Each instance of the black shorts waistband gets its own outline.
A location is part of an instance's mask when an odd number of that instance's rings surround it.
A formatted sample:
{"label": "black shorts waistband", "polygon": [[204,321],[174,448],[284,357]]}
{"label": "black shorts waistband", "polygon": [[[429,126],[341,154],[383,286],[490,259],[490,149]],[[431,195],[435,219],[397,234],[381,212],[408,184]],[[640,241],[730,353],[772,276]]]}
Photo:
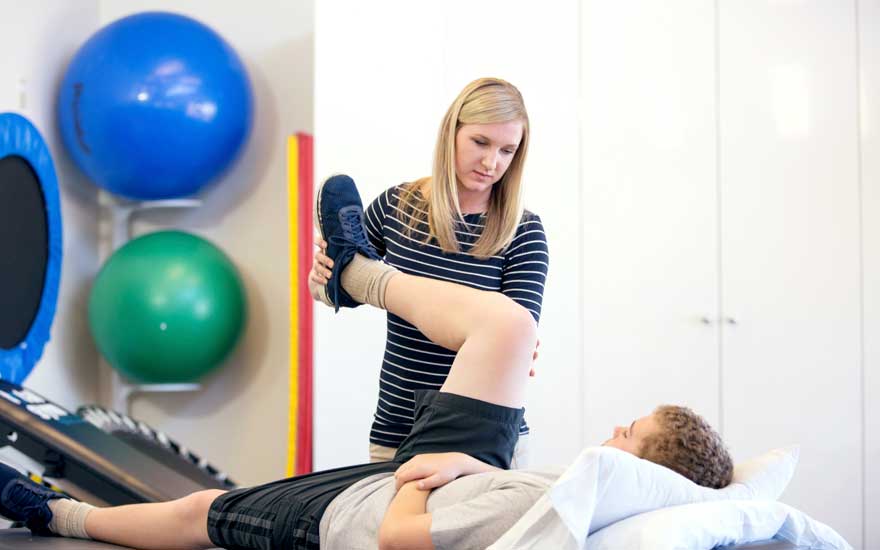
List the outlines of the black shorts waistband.
{"label": "black shorts waistband", "polygon": [[524,415],[524,408],[512,408],[452,393],[435,390],[416,390],[414,393],[417,411],[419,407],[430,405],[450,409],[464,413],[507,424],[513,423],[519,426]]}

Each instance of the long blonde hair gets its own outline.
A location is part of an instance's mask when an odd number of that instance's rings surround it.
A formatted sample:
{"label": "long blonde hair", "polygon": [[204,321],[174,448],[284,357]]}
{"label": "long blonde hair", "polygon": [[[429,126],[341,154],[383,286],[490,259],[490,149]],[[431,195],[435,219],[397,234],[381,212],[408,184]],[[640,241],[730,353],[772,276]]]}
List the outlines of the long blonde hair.
{"label": "long blonde hair", "polygon": [[458,198],[455,156],[456,131],[464,124],[486,124],[515,121],[521,121],[523,126],[521,141],[505,174],[492,188],[483,230],[469,253],[482,259],[497,254],[513,240],[523,213],[521,193],[521,180],[529,142],[529,122],[522,96],[515,86],[499,78],[480,78],[466,85],[448,109],[441,124],[435,149],[432,176],[420,179],[402,188],[399,201],[400,211],[399,217],[410,237],[420,223],[427,223],[430,231],[425,241],[435,238],[443,251],[449,253],[460,253],[460,248],[455,233],[455,226],[458,221],[465,222]]}

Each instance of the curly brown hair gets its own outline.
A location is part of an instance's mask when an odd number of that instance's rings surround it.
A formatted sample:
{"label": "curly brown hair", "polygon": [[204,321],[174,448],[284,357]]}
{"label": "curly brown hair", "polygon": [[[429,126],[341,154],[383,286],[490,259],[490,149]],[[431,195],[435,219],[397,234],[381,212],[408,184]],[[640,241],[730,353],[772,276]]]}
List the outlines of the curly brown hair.
{"label": "curly brown hair", "polygon": [[668,405],[660,405],[653,413],[661,429],[659,433],[651,434],[646,437],[641,448],[641,457],[671,469],[702,486],[718,489],[726,486],[731,482],[733,470],[733,462],[719,434],[701,417],[687,407]]}

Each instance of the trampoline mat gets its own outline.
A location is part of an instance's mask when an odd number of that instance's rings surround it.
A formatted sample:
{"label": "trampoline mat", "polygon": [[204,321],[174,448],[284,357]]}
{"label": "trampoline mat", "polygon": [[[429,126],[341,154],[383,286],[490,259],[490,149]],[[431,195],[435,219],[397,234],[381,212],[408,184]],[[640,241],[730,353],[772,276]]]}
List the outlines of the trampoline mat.
{"label": "trampoline mat", "polygon": [[10,156],[0,159],[0,348],[11,349],[24,340],[38,311],[41,302],[48,258],[48,231],[44,200],[37,175],[26,160],[17,156]]}

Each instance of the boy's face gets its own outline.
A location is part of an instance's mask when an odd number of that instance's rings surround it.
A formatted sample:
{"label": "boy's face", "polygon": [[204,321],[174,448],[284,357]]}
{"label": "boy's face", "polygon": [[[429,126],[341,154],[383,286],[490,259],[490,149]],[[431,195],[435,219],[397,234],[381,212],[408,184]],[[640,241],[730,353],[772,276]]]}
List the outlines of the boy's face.
{"label": "boy's face", "polygon": [[613,434],[612,438],[603,443],[604,446],[614,447],[632,454],[641,457],[640,453],[645,439],[649,436],[660,432],[661,428],[653,412],[651,415],[645,416],[635,420],[628,426],[619,426],[614,428]]}

